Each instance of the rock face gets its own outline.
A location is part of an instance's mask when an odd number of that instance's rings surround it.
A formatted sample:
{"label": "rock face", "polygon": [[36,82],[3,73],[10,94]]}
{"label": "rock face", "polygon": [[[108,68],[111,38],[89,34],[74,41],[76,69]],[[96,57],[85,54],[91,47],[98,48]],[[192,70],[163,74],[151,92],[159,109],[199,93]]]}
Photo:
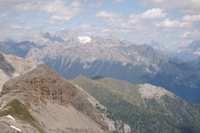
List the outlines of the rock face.
{"label": "rock face", "polygon": [[144,98],[150,99],[155,98],[160,98],[165,95],[172,95],[171,93],[163,88],[151,85],[152,84],[141,84],[139,90],[137,90],[141,93],[141,97]]}
{"label": "rock face", "polygon": [[26,59],[11,55],[7,55],[2,53],[0,53],[0,76],[1,74],[0,79],[0,92],[2,88],[4,83],[11,78],[15,77],[28,72],[36,68],[36,66],[40,63],[38,63],[35,61]]}
{"label": "rock face", "polygon": [[0,68],[6,75],[11,76],[13,75],[11,74],[13,74],[15,69],[14,68],[11,64],[6,61],[4,56],[2,56],[4,55],[0,53]]}
{"label": "rock face", "polygon": [[[48,127],[48,129],[44,128],[46,132],[50,132],[51,126],[49,125],[56,124],[56,117],[65,118],[70,118],[64,114],[66,112],[71,113],[72,118],[68,120],[59,121],[62,126],[56,126],[52,129],[56,132],[57,128],[65,132],[64,128],[80,129],[80,130],[85,129],[93,131],[97,130],[100,132],[104,132],[100,127],[100,126],[106,130],[107,126],[101,120],[100,112],[95,108],[92,105],[81,93],[77,88],[68,81],[63,78],[53,70],[42,64],[35,69],[25,74],[10,80],[5,83],[1,92],[3,96],[8,97],[7,95],[11,95],[15,98],[24,103],[32,108],[32,113],[43,125]],[[75,121],[73,119],[83,121],[82,124],[84,125],[80,125],[81,129],[80,128],[67,125],[62,121],[66,121],[68,123],[71,121]],[[88,118],[96,122],[89,122],[94,124],[90,127],[89,123],[88,126],[84,126],[88,123]],[[77,113],[84,117],[78,118]],[[41,113],[35,113],[39,111]],[[83,124],[85,120],[86,124]],[[78,121],[77,124],[81,124]],[[46,119],[40,117],[42,116]]]}
{"label": "rock face", "polygon": [[[22,76],[16,78],[7,82],[4,86],[2,91],[2,95],[3,94],[18,90],[21,91],[32,91],[43,98],[50,100],[57,100],[61,102],[69,102],[69,100],[70,98],[69,97],[73,96],[75,95],[74,88],[71,84],[68,83],[52,70],[47,68],[45,65],[39,65],[36,69]],[[64,88],[66,87],[70,89],[65,90]],[[68,96],[63,96],[66,94],[68,95]],[[68,97],[68,98],[68,99],[64,99]],[[67,93],[64,92],[67,91]]]}

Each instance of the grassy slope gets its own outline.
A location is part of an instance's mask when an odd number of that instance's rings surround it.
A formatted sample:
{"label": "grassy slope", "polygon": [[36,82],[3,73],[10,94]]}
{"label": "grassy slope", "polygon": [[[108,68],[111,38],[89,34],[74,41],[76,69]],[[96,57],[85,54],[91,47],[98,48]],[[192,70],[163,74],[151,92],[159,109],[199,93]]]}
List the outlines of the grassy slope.
{"label": "grassy slope", "polygon": [[116,80],[109,78],[96,78],[92,80],[82,76],[78,76],[73,82],[77,84],[87,91],[90,94],[96,98],[101,103],[108,108],[113,115],[109,116],[115,119],[120,119],[127,123],[131,126],[133,132],[146,132],[150,133],[161,132],[171,133],[176,132],[186,133],[190,132],[192,133],[196,133],[200,132],[200,106],[195,104],[191,104],[175,96],[171,97],[171,96],[166,95],[160,99],[142,99],[138,91],[139,85],[133,85],[123,81]]}

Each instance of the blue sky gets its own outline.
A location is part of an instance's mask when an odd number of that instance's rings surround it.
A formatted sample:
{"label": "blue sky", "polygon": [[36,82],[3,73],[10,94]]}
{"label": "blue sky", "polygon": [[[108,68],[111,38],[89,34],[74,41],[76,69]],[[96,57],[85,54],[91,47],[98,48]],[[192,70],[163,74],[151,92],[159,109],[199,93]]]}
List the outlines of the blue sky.
{"label": "blue sky", "polygon": [[200,40],[200,0],[0,0],[0,40],[7,38],[12,38],[18,40],[39,30],[52,33],[52,34],[61,29],[71,29],[76,31],[80,35],[84,35],[105,37],[112,35],[120,39],[125,39],[138,44],[148,43],[151,41],[157,41],[169,48],[173,48],[189,44],[190,43],[195,40]]}

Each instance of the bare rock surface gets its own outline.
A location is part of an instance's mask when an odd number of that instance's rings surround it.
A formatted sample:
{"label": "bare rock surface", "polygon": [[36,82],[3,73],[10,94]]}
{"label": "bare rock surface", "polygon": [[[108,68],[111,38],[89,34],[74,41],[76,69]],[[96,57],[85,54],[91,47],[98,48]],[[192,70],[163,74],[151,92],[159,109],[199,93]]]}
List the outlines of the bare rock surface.
{"label": "bare rock surface", "polygon": [[108,128],[106,124],[101,121],[101,115],[99,111],[94,107],[92,105],[82,94],[77,88],[68,81],[63,78],[53,70],[42,64],[35,69],[25,74],[9,80],[5,83],[1,92],[2,96],[0,99],[1,105],[0,105],[2,109],[10,102],[15,99],[17,99],[25,105],[29,107],[29,110],[32,116],[36,119],[38,123],[45,131],[45,132],[52,133],[56,132],[61,133],[73,132],[77,133],[80,132],[91,133],[95,132],[99,133],[108,132]]}
{"label": "bare rock surface", "polygon": [[0,79],[0,90],[1,92],[4,83],[8,80],[14,77],[18,76],[22,74],[24,74],[36,68],[36,67],[40,64],[35,61],[27,59],[22,58],[12,55],[7,55],[0,52],[0,76],[1,74]]}
{"label": "bare rock surface", "polygon": [[152,84],[141,84],[139,90],[140,94],[141,92],[141,97],[144,98],[150,99],[153,98],[160,98],[165,95],[172,95],[170,92],[160,87],[151,85]]}

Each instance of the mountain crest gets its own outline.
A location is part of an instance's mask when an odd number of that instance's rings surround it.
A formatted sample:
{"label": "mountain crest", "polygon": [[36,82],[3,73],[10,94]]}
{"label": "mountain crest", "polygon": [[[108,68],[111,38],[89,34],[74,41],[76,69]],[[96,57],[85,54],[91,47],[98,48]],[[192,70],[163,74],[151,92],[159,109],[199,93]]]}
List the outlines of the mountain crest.
{"label": "mountain crest", "polygon": [[2,94],[5,94],[11,92],[26,92],[30,95],[28,96],[31,101],[37,97],[37,98],[42,100],[46,99],[50,100],[54,100],[58,101],[62,103],[67,103],[71,100],[69,99],[74,99],[78,92],[76,88],[70,83],[62,78],[61,76],[51,69],[46,66],[42,64],[37,67],[37,68],[30,72],[29,72],[26,74],[10,80],[5,83],[2,90]]}

